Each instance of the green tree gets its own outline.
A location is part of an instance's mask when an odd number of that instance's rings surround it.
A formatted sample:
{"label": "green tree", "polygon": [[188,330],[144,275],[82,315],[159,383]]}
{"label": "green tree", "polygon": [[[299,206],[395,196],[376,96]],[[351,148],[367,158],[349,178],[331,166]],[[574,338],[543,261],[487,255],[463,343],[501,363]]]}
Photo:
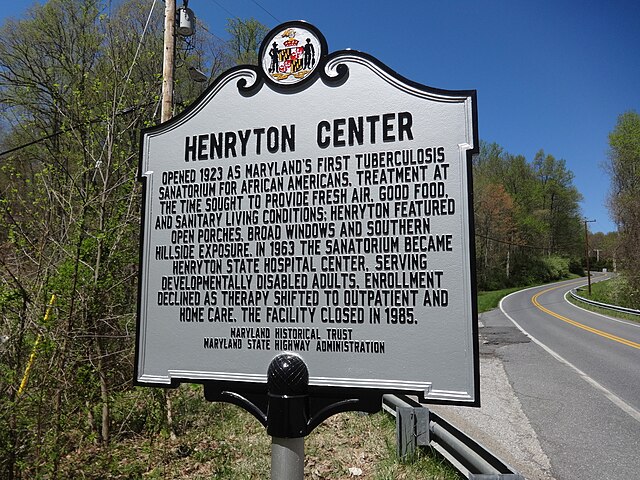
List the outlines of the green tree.
{"label": "green tree", "polygon": [[237,64],[247,64],[258,65],[258,50],[263,39],[268,32],[268,28],[258,21],[252,18],[245,20],[237,18],[227,20],[227,30],[231,37],[229,44],[229,50],[232,60]]}
{"label": "green tree", "polygon": [[[0,125],[2,151],[12,150],[0,159],[0,334],[4,337],[0,353],[0,478],[58,478],[60,458],[87,438],[106,449],[115,432],[144,429],[157,433],[164,415],[148,416],[149,406],[128,409],[139,413],[143,420],[122,414],[121,402],[129,402],[132,376],[139,239],[140,194],[138,180],[139,130],[158,121],[163,49],[163,11],[142,0],[125,0],[115,5],[103,0],[53,0],[33,7],[22,21],[9,21],[0,28]],[[188,42],[178,41],[175,93],[177,111],[189,105],[207,86],[189,81],[186,66],[203,67],[213,78],[232,57],[228,45],[203,35]],[[146,388],[144,395],[160,409],[164,408],[161,394]],[[46,308],[53,293],[58,297],[51,316],[44,322]],[[35,352],[25,389],[19,390],[30,356]]]}
{"label": "green tree", "polygon": [[[122,6],[132,14],[107,17],[99,1],[54,0],[32,9],[26,20],[4,24],[0,42],[0,97],[7,107],[4,113],[9,130],[5,146],[38,142],[2,158],[2,223],[7,236],[3,245],[2,276],[9,300],[20,294],[19,311],[15,300],[11,300],[3,329],[11,333],[8,349],[13,380],[2,385],[11,402],[2,405],[1,423],[5,421],[12,441],[6,443],[7,462],[1,466],[9,479],[18,474],[21,463],[31,465],[29,476],[45,473],[56,478],[59,458],[75,441],[73,432],[83,432],[105,445],[110,441],[111,409],[114,394],[129,384],[135,298],[139,196],[136,184],[138,130],[153,114],[160,78],[147,72],[160,71],[161,41],[140,42],[144,23],[128,2]],[[37,353],[27,388],[18,396],[18,386],[31,350]],[[52,292],[58,296],[55,315],[47,325],[42,322],[44,308]],[[42,337],[37,352],[34,339]],[[49,413],[43,408],[49,401]],[[31,455],[26,463],[23,455]]]}
{"label": "green tree", "polygon": [[501,184],[477,182],[474,187],[475,223],[476,232],[478,233],[477,244],[478,281],[480,289],[485,290],[498,288],[507,283],[511,273],[511,266],[512,244],[515,237],[516,229],[514,216],[515,210],[513,200]]}
{"label": "green tree", "polygon": [[618,265],[624,273],[631,288],[631,304],[640,307],[640,115],[633,110],[619,115],[615,128],[609,135],[609,149],[607,169],[610,175],[611,183],[609,202],[609,209],[618,227],[620,261]]}
{"label": "green tree", "polygon": [[[530,164],[523,155],[511,155],[497,144],[489,144],[482,142],[479,154],[474,160],[474,203],[476,223],[478,274],[480,288],[494,288],[556,278],[557,265],[568,265],[581,257],[584,246],[581,231],[579,204],[581,196],[573,184],[573,174],[567,169],[564,161],[540,151]],[[551,256],[565,259],[561,261],[552,260]]]}
{"label": "green tree", "polygon": [[591,264],[590,265],[592,269],[599,269],[606,268],[612,271],[614,267],[614,263],[618,239],[617,241],[618,236],[617,232],[611,232],[607,233],[597,232],[588,235]]}

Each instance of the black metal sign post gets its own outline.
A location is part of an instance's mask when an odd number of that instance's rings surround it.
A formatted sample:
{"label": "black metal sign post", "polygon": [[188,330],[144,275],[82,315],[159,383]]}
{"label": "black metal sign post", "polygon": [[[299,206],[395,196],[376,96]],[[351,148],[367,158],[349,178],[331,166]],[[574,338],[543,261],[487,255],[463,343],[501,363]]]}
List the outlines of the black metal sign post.
{"label": "black metal sign post", "polygon": [[260,66],[240,65],[220,75],[190,107],[169,121],[142,131],[140,165],[143,194],[135,380],[136,385],[174,387],[183,382],[204,384],[205,399],[237,404],[258,418],[272,438],[272,478],[302,479],[304,464],[304,437],[331,415],[347,411],[379,412],[384,393],[416,395],[423,402],[479,406],[479,368],[471,171],[473,154],[478,152],[476,92],[434,89],[404,78],[370,55],[349,49],[329,54],[326,39],[316,27],[297,20],[277,27],[266,36],[259,53]]}
{"label": "black metal sign post", "polygon": [[269,397],[267,419],[267,432],[272,438],[271,476],[272,480],[281,479],[304,479],[304,438],[309,421],[308,416],[308,383],[309,377],[308,370],[301,357],[291,354],[283,353],[274,358],[269,366],[267,384]]}
{"label": "black metal sign post", "polygon": [[339,393],[325,388],[315,389],[309,388],[309,373],[306,365],[300,356],[290,352],[284,352],[273,358],[268,368],[266,389],[258,385],[242,385],[220,382],[204,384],[205,398],[209,401],[217,401],[231,403],[241,407],[250,413],[267,428],[267,433],[272,437],[271,479],[294,480],[303,478],[304,462],[304,438],[326,419],[335,414],[348,411],[358,411],[373,413],[381,410],[383,391],[353,390],[350,397],[345,398]]}

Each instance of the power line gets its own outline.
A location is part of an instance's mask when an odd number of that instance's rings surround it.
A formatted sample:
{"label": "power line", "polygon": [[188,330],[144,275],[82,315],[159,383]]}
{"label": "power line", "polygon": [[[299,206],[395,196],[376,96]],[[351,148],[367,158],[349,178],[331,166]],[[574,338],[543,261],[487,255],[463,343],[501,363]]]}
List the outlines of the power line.
{"label": "power line", "polygon": [[283,23],[269,11],[259,3],[255,0],[252,0],[252,2],[262,9],[264,11],[273,18],[276,22],[281,23]]}
{"label": "power line", "polygon": [[199,27],[206,31],[208,33],[215,38],[224,43],[226,40],[212,32],[205,26],[205,24],[196,17],[196,21]]}
{"label": "power line", "polygon": [[481,238],[503,244],[516,247],[533,249],[540,250],[548,250],[548,248],[528,245],[524,244],[519,244],[503,240],[497,239],[484,235],[478,233],[474,233],[476,237]]}
{"label": "power line", "polygon": [[[252,2],[260,8],[266,13],[273,18],[276,22],[281,23],[281,21],[262,5],[255,0],[251,0]],[[224,6],[216,0],[210,0],[214,3],[220,8],[233,18],[236,19],[241,19],[236,15],[234,14],[230,11]]]}
{"label": "power line", "polygon": [[[73,127],[60,131],[54,133],[41,138],[19,146],[5,151],[0,153],[0,157],[14,152],[22,149],[49,139],[73,129]],[[82,125],[77,125],[80,126]]]}
{"label": "power line", "polygon": [[119,106],[121,101],[123,97],[131,75],[134,67],[137,61],[138,56],[145,36],[150,23],[155,6],[157,0],[154,0],[150,9],[145,25],[138,44],[133,60],[129,69],[124,83],[124,87],[117,105]]}
{"label": "power line", "polygon": [[[0,157],[42,142],[48,140],[57,136],[74,130],[80,127],[90,125],[104,121],[104,118],[99,117],[88,121],[79,123],[57,131],[45,136],[2,152],[0,152]],[[136,106],[127,108],[116,113],[115,116],[121,116],[156,103],[157,102],[149,102]]]}
{"label": "power line", "polygon": [[[474,233],[476,237],[507,245],[515,247],[537,250],[545,251],[550,249],[550,247],[543,247],[530,245],[519,243],[515,243],[508,241],[494,238],[484,235],[478,233]],[[569,244],[560,245],[556,245],[556,247],[560,247],[567,248],[572,247],[581,246],[581,244],[573,242]]]}
{"label": "power line", "polygon": [[216,0],[210,0],[232,17],[238,19],[239,17],[230,12],[227,8],[222,5]]}

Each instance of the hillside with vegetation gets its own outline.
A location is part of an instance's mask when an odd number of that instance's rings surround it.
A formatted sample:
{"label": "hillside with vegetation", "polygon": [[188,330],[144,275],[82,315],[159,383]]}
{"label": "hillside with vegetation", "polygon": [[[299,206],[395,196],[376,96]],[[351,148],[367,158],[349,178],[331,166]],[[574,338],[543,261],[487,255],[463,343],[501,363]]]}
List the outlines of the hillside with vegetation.
{"label": "hillside with vegetation", "polygon": [[581,195],[573,184],[573,174],[566,166],[566,162],[540,150],[530,162],[524,156],[510,154],[497,144],[481,143],[480,152],[474,162],[474,200],[477,276],[479,290],[490,290],[556,280],[566,277],[570,273],[582,273],[582,259],[584,255],[584,237],[582,217],[579,206]]}

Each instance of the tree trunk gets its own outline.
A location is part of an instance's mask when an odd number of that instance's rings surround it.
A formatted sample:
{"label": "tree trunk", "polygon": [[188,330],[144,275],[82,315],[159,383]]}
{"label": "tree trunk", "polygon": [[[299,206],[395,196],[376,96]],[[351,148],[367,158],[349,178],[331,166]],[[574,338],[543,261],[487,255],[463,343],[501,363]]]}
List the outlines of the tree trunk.
{"label": "tree trunk", "polygon": [[[98,361],[98,369],[100,384],[102,407],[101,437],[101,439],[103,446],[108,446],[110,441],[110,415],[109,396],[109,392],[106,377],[104,372],[103,355],[101,354]],[[100,347],[98,351],[101,351]]]}
{"label": "tree trunk", "polygon": [[164,394],[165,398],[166,408],[166,412],[167,428],[169,432],[170,438],[173,441],[177,440],[177,436],[175,432],[173,418],[173,409],[171,395],[172,397],[172,390],[165,390]]}

